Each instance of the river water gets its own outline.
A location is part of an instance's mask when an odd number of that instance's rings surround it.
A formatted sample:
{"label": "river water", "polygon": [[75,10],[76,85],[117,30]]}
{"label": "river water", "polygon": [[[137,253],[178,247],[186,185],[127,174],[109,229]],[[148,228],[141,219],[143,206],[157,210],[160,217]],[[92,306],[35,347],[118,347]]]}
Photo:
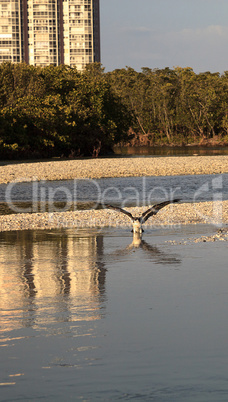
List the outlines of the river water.
{"label": "river water", "polygon": [[[227,242],[193,243],[191,239],[217,230],[213,226],[194,225],[145,231],[142,242],[132,243],[132,234],[127,229],[77,230],[70,229],[64,230],[8,232],[0,233],[0,303],[1,311],[0,354],[0,401],[61,401],[65,400],[94,401],[124,400],[165,402],[200,401],[228,401],[228,345],[227,341],[228,327],[228,291]],[[174,240],[176,245],[171,244],[168,240]],[[184,245],[182,239],[188,239]]]}
{"label": "river water", "polygon": [[129,156],[152,156],[150,155],[157,156],[186,156],[199,155],[203,156],[220,155],[228,155],[228,146],[204,146],[200,145],[180,146],[167,146],[162,146],[116,146],[114,149],[116,155]]}
{"label": "river water", "polygon": [[228,174],[222,174],[218,175],[198,175],[155,177],[137,177],[115,178],[76,180],[49,181],[3,184],[0,185],[0,213],[35,212],[52,212],[56,211],[60,212],[70,210],[94,208],[100,204],[113,203],[122,207],[129,206],[136,206],[149,205],[169,199],[179,198],[184,202],[196,202],[203,201],[224,200],[228,200]]}

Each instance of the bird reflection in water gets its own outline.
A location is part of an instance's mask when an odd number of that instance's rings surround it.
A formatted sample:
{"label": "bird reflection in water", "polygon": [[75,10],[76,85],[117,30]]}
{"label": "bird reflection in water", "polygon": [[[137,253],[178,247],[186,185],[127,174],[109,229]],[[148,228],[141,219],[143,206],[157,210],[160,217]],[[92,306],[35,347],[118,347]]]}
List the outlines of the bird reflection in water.
{"label": "bird reflection in water", "polygon": [[111,257],[115,256],[116,258],[117,259],[122,256],[126,255],[133,251],[133,252],[137,250],[137,249],[141,249],[146,252],[151,261],[157,264],[179,264],[181,263],[181,259],[179,258],[174,254],[162,251],[155,245],[151,245],[146,241],[142,239],[142,234],[139,232],[133,232],[133,239],[130,245],[113,253],[108,255]]}

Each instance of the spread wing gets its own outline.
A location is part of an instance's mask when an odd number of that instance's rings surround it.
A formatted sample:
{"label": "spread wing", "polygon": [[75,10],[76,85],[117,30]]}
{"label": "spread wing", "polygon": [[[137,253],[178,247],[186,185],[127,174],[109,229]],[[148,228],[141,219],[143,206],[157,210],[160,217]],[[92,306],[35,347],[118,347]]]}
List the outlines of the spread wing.
{"label": "spread wing", "polygon": [[179,202],[181,200],[179,199],[173,199],[175,200],[171,200],[160,203],[155,205],[146,211],[142,214],[142,223],[146,222],[150,217],[156,214],[157,214],[158,211],[167,205],[173,203]]}
{"label": "spread wing", "polygon": [[135,220],[134,219],[131,213],[119,207],[117,207],[110,205],[105,205],[107,208],[112,209],[113,209],[122,213],[128,216],[128,218],[129,216],[131,220]]}

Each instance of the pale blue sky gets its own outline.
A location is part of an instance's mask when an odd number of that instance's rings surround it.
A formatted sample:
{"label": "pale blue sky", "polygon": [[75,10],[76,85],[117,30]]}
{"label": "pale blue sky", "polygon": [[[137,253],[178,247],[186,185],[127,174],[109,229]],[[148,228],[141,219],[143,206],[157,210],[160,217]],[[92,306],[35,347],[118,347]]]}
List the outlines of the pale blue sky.
{"label": "pale blue sky", "polygon": [[181,66],[182,67],[192,67],[196,73],[204,71],[221,72],[228,70],[228,0],[100,0],[101,18],[101,51],[102,63],[106,71],[129,66],[140,72],[141,67],[158,68]]}

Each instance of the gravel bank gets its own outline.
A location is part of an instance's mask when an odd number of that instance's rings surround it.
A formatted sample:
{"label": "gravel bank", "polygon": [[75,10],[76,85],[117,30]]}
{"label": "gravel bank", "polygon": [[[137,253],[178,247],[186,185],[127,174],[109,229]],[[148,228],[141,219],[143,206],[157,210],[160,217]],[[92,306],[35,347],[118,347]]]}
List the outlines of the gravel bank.
{"label": "gravel bank", "polygon": [[90,159],[62,161],[37,162],[29,163],[8,164],[0,167],[0,183],[8,183],[15,180],[19,181],[44,180],[52,180],[75,179],[113,177],[127,177],[158,176],[181,175],[228,173],[228,156],[187,156],[185,157],[160,157],[132,158],[118,158]]}
{"label": "gravel bank", "polygon": [[[98,228],[109,227],[127,227],[131,228],[131,223],[128,217],[115,211],[106,209],[104,210],[91,210],[70,212],[52,213],[45,213],[23,214],[0,216],[0,231],[36,229],[71,228],[79,228],[86,227],[90,228],[94,227]],[[179,204],[171,204],[163,209],[155,216],[149,219],[144,226],[144,229],[165,226],[204,223],[209,223],[220,226],[228,223],[228,201],[223,201],[223,203],[204,202],[191,204],[187,203]],[[134,215],[139,215],[148,208],[146,207],[127,208]]]}

